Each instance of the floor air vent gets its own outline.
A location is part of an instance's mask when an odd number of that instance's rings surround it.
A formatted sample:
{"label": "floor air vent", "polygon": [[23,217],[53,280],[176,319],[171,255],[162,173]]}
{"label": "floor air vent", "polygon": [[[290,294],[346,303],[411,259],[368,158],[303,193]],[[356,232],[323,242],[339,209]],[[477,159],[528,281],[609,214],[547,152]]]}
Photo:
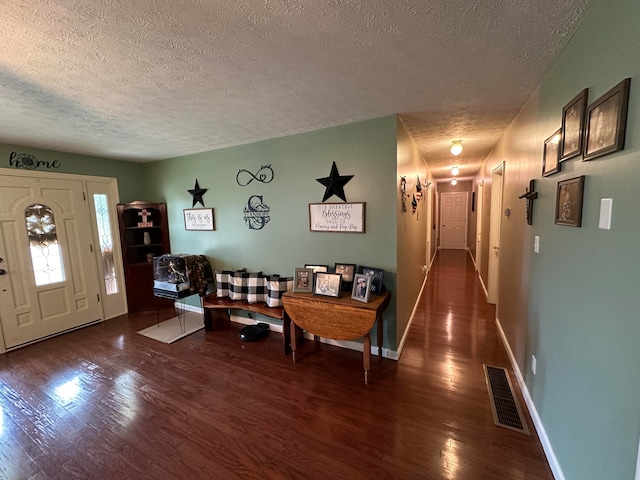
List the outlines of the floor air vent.
{"label": "floor air vent", "polygon": [[528,428],[523,416],[520,406],[515,398],[509,377],[507,371],[503,368],[487,365],[483,365],[485,372],[486,381],[495,424],[502,427],[524,433],[529,434]]}

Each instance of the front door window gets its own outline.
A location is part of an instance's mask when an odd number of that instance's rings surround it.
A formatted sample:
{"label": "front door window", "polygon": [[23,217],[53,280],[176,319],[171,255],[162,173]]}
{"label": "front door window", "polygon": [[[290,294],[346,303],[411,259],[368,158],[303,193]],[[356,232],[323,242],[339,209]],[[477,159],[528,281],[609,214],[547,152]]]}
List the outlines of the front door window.
{"label": "front door window", "polygon": [[65,281],[63,261],[57,234],[54,213],[48,206],[41,204],[35,204],[26,208],[25,217],[33,271],[36,285],[41,286]]}

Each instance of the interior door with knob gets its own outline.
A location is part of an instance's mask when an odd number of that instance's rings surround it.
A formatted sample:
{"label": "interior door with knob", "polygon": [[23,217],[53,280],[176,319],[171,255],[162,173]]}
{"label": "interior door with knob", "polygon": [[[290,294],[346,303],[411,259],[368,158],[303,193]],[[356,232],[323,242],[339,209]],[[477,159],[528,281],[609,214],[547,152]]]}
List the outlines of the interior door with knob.
{"label": "interior door with knob", "polygon": [[465,249],[466,245],[467,229],[466,230],[467,220],[467,202],[468,194],[465,192],[458,192],[454,193],[441,193],[441,213],[440,217],[441,223],[440,248],[445,249]]}
{"label": "interior door with knob", "polygon": [[499,268],[501,228],[502,208],[504,163],[500,163],[492,172],[491,200],[490,221],[488,271],[487,302],[493,304],[498,304],[499,288]]}
{"label": "interior door with knob", "polygon": [[2,175],[0,179],[0,283],[0,322],[5,349],[9,349],[101,319],[95,261],[91,248],[91,237],[81,181],[62,179],[58,180]]}

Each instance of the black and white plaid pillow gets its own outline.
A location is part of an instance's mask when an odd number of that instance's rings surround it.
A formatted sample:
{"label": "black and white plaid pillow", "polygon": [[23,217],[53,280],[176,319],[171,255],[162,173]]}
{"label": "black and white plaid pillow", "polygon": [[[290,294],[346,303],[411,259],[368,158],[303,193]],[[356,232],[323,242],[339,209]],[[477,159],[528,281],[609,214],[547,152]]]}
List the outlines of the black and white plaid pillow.
{"label": "black and white plaid pillow", "polygon": [[282,277],[278,275],[271,275],[266,277],[266,282],[268,290],[268,295],[266,300],[268,307],[277,307],[282,306],[282,294],[289,290],[292,290],[294,281],[293,277]]}
{"label": "black and white plaid pillow", "polygon": [[232,300],[248,300],[249,292],[249,284],[253,285],[254,287],[261,282],[264,284],[264,280],[262,272],[247,273],[247,272],[238,271],[233,273],[230,280],[230,287],[229,298]]}
{"label": "black and white plaid pillow", "polygon": [[232,271],[224,271],[215,270],[216,282],[216,296],[220,298],[229,297],[230,291],[230,279],[234,272]]}
{"label": "black and white plaid pillow", "polygon": [[248,303],[263,303],[267,301],[267,294],[268,292],[266,283],[266,279],[261,272],[257,273],[249,273],[246,279],[247,283],[247,295],[246,299]]}

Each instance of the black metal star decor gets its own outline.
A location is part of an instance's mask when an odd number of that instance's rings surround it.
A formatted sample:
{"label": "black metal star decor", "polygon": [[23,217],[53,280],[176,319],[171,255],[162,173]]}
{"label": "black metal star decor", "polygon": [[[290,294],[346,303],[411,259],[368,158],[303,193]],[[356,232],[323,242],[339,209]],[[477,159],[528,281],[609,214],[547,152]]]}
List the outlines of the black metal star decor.
{"label": "black metal star decor", "polygon": [[191,194],[193,198],[192,207],[193,208],[198,203],[199,203],[204,207],[203,195],[205,194],[208,189],[204,189],[200,188],[199,184],[197,179],[196,178],[194,189],[188,190],[187,190],[189,194]]}
{"label": "black metal star decor", "polygon": [[344,186],[352,179],[354,175],[340,176],[335,162],[333,162],[329,177],[319,178],[315,180],[326,187],[322,202],[324,202],[332,196],[336,195],[345,202],[347,201],[344,191]]}

